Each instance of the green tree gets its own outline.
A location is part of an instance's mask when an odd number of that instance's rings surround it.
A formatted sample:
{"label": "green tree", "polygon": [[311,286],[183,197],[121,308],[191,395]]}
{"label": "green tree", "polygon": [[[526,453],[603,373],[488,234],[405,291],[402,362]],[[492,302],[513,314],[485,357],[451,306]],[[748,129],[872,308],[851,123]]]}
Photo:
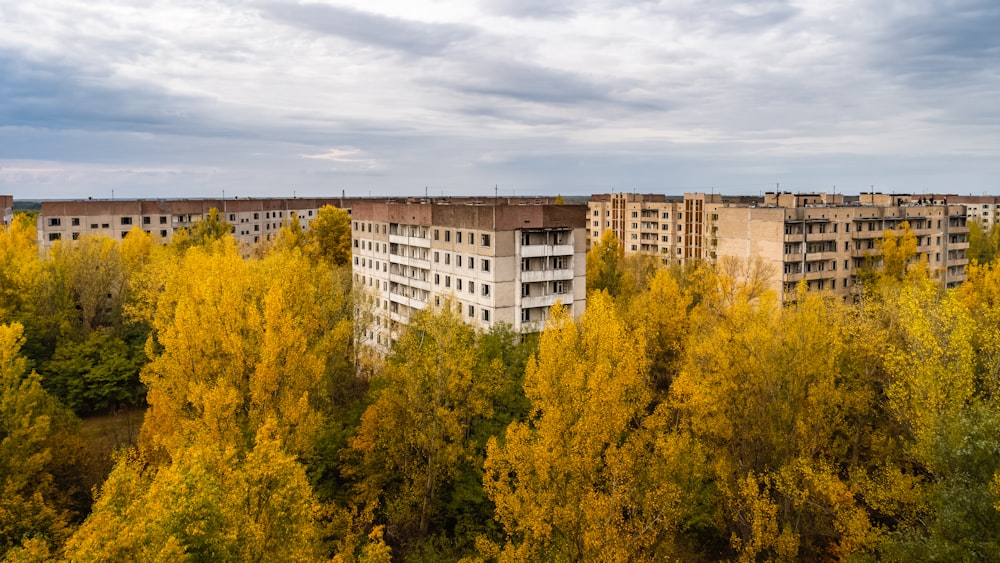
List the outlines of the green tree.
{"label": "green tree", "polygon": [[80,445],[75,433],[75,419],[42,388],[39,377],[35,372],[28,373],[26,359],[18,354],[23,341],[21,324],[0,325],[0,489],[0,556],[26,539],[36,536],[47,539],[52,546],[59,546],[67,536],[73,516],[73,492],[65,481],[60,483],[57,478],[61,474],[72,473],[73,456]]}
{"label": "green tree", "polygon": [[623,288],[623,282],[624,272],[623,268],[624,252],[618,239],[612,230],[606,230],[599,242],[595,243],[587,254],[586,263],[587,292],[605,290],[612,296],[618,295]]}
{"label": "green tree", "polygon": [[360,457],[361,499],[382,505],[385,517],[387,538],[393,543],[405,547],[439,530],[433,523],[440,521],[442,496],[448,493],[465,465],[473,461],[476,445],[469,435],[476,421],[493,417],[493,399],[499,387],[500,362],[483,363],[478,356],[476,330],[464,323],[449,301],[440,311],[424,310],[411,317],[409,327],[400,337],[383,371],[373,382],[373,401],[366,411],[351,446]]}
{"label": "green tree", "polygon": [[986,264],[994,261],[1000,252],[1000,224],[995,224],[988,230],[977,220],[972,220],[968,222],[969,232],[969,247],[967,251],[967,256],[971,263]]}

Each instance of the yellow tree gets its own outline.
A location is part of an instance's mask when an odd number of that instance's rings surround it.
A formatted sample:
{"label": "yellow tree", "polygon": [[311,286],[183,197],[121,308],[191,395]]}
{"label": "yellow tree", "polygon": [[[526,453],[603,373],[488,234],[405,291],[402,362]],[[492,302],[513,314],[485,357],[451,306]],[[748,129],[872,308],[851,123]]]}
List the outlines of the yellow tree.
{"label": "yellow tree", "polygon": [[630,328],[616,315],[611,298],[604,292],[592,293],[580,327],[561,309],[554,312],[540,342],[538,356],[529,361],[525,376],[525,392],[532,405],[528,421],[511,423],[502,440],[490,439],[486,464],[485,488],[496,505],[496,517],[503,525],[508,540],[498,555],[506,561],[559,560],[625,561],[630,560],[659,560],[673,553],[673,535],[682,516],[682,488],[676,482],[695,465],[686,460],[689,450],[679,437],[666,432],[662,418],[645,416],[652,397],[646,378],[645,339],[641,332]]}
{"label": "yellow tree", "polygon": [[214,561],[315,560],[318,556],[318,530],[315,520],[316,505],[303,466],[284,450],[275,434],[275,424],[272,418],[260,427],[253,449],[244,457],[210,442],[194,443],[174,453],[174,463],[162,466],[151,465],[134,452],[123,455],[102,488],[92,514],[67,543],[66,554],[70,560]]}
{"label": "yellow tree", "polygon": [[338,292],[313,284],[312,267],[299,253],[276,253],[261,261],[243,261],[230,236],[208,247],[191,247],[175,267],[166,272],[164,288],[151,321],[153,337],[146,349],[152,359],[141,374],[149,389],[147,399],[150,405],[143,431],[144,443],[170,449],[184,443],[187,433],[210,435],[215,442],[237,446],[249,444],[263,420],[271,416],[278,421],[278,432],[287,448],[299,455],[307,454],[320,423],[316,402],[322,393],[328,358],[333,348],[349,334],[349,326],[324,306]]}
{"label": "yellow tree", "polygon": [[319,209],[316,218],[311,221],[306,235],[306,244],[310,254],[315,259],[320,259],[337,266],[343,266],[349,264],[351,257],[351,240],[350,217],[346,210],[327,205]]}
{"label": "yellow tree", "polygon": [[851,421],[868,407],[868,396],[840,376],[847,357],[846,310],[834,299],[806,293],[801,287],[796,305],[783,309],[769,292],[751,302],[745,294],[689,341],[689,353],[671,391],[673,407],[680,422],[710,454],[709,462],[721,493],[732,546],[742,561],[764,557],[789,559],[841,557],[871,549],[876,538],[863,507],[858,504],[849,483],[840,477],[849,464]]}

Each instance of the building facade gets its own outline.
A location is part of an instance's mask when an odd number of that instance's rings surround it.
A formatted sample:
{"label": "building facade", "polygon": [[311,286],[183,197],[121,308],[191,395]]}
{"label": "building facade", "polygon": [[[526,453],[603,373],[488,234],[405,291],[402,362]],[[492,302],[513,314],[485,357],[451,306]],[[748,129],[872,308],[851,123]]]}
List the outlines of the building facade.
{"label": "building facade", "polygon": [[779,207],[777,198],[769,194],[764,205],[718,207],[716,253],[718,257],[729,256],[746,260],[759,258],[772,267],[771,288],[785,299],[793,297],[800,282],[805,280],[810,290],[828,290],[845,297],[854,293],[860,270],[870,264],[877,266],[880,260],[876,242],[887,230],[898,231],[905,221],[917,237],[918,258],[926,262],[931,272],[950,288],[964,281],[968,240],[965,205],[922,203],[894,195],[892,200],[862,196],[859,201],[847,203],[824,194],[804,194],[785,199]]}
{"label": "building facade", "polygon": [[144,200],[89,200],[44,201],[37,221],[39,248],[44,251],[57,240],[75,240],[82,236],[97,234],[120,240],[137,226],[160,242],[170,242],[174,234],[181,228],[188,228],[209,215],[211,209],[217,209],[224,220],[233,225],[232,233],[238,242],[250,245],[271,240],[294,215],[300,219],[301,227],[305,230],[323,205],[349,206],[353,200],[342,198],[247,198],[243,199],[166,199]]}
{"label": "building facade", "polygon": [[[887,230],[897,230],[905,220],[917,235],[920,258],[926,261],[931,271],[950,287],[964,281],[968,235],[967,218],[973,214],[987,225],[979,207],[970,212],[959,196],[919,196],[873,193],[850,197],[840,194],[771,192],[759,197],[747,196],[739,197],[689,193],[680,198],[654,194],[597,194],[589,204],[587,222],[589,242],[593,244],[609,230],[615,233],[627,254],[654,254],[666,263],[684,263],[694,260],[718,261],[724,257],[763,262],[771,268],[771,288],[782,298],[794,297],[798,283],[805,279],[810,289],[829,290],[845,297],[853,293],[859,270],[879,258],[875,242]],[[992,217],[996,215],[995,206],[985,210]],[[976,205],[996,205],[977,201]]]}
{"label": "building facade", "polygon": [[352,207],[352,261],[354,285],[369,291],[373,317],[365,336],[369,345],[387,351],[415,311],[451,303],[468,323],[486,329],[501,321],[521,333],[541,331],[554,303],[561,302],[577,319],[584,310],[586,294],[586,237],[584,227],[585,205],[554,205],[547,199],[463,199],[396,201],[358,201]]}
{"label": "building facade", "polygon": [[5,228],[10,226],[13,219],[13,196],[9,195],[0,195],[0,225]]}

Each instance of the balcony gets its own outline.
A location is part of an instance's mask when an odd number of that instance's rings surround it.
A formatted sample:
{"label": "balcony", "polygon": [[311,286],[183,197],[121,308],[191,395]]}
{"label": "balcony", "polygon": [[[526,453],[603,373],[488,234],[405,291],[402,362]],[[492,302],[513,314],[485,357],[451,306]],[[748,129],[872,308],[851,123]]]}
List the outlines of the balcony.
{"label": "balcony", "polygon": [[429,238],[412,237],[403,235],[396,235],[390,234],[389,239],[390,243],[405,245],[423,248],[430,248],[431,242]]}
{"label": "balcony", "polygon": [[560,300],[563,302],[572,301],[572,294],[567,293],[565,294],[553,294],[538,296],[521,297],[521,308],[527,308],[550,307]]}
{"label": "balcony", "polygon": [[416,258],[412,258],[395,254],[389,254],[389,262],[392,264],[396,264],[409,267],[414,267],[429,270],[431,266],[430,261]]}
{"label": "balcony", "polygon": [[563,280],[572,280],[574,277],[574,271],[570,269],[562,269],[560,270],[542,270],[522,271],[520,278],[522,282],[543,282]]}
{"label": "balcony", "polygon": [[528,245],[520,247],[520,255],[527,258],[538,257],[561,256],[570,256],[574,254],[574,249],[573,245]]}

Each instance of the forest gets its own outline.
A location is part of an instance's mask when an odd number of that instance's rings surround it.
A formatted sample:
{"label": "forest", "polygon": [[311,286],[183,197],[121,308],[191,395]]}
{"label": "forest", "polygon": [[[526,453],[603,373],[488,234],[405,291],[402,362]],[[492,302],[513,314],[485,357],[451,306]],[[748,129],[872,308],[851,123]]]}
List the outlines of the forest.
{"label": "forest", "polygon": [[501,324],[484,333],[465,324],[449,304],[418,313],[385,359],[355,344],[376,315],[372,297],[351,288],[349,219],[345,211],[326,207],[305,232],[295,218],[266,247],[239,248],[216,213],[162,245],[137,228],[120,241],[85,236],[39,255],[33,218],[22,214],[0,234],[0,557],[6,561],[494,561],[959,561],[1000,559],[1000,232],[972,226],[966,283],[945,289],[918,255],[911,231],[886,232],[853,300],[802,290],[783,304],[766,288],[767,266],[733,261],[667,267],[650,258],[624,256],[612,235],[594,246],[587,256],[588,310],[578,322],[556,307],[543,333],[524,338]]}

